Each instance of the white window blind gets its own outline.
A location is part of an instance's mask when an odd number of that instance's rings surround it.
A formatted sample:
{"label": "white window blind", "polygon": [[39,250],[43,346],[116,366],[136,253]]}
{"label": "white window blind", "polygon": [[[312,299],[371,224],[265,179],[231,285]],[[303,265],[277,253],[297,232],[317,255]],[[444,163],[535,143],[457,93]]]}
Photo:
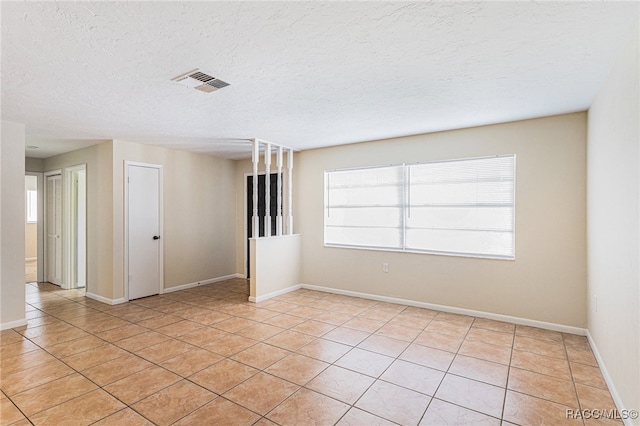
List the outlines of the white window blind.
{"label": "white window blind", "polygon": [[325,172],[325,244],[332,245],[468,256],[513,259],[515,254],[515,156],[506,156],[443,161],[421,164]]}
{"label": "white window blind", "polygon": [[402,166],[395,166],[330,172],[326,173],[326,194],[325,243],[339,245],[402,249],[403,243],[404,179]]}

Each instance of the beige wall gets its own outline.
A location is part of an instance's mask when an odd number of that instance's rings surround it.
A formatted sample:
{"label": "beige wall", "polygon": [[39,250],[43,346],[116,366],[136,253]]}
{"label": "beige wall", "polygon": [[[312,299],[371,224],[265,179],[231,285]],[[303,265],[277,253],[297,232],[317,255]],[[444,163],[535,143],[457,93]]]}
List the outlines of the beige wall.
{"label": "beige wall", "polygon": [[[586,326],[586,264],[585,171],[586,113],[570,114],[517,122],[306,151],[301,152],[296,159],[294,175],[294,214],[295,232],[302,235],[303,258],[302,283],[488,312],[578,327]],[[323,247],[323,171],[330,169],[497,155],[517,154],[516,223],[516,261],[511,261]],[[382,262],[389,263],[389,273],[382,273]]]}
{"label": "beige wall", "polygon": [[28,172],[44,172],[45,170],[44,161],[46,160],[37,158],[26,157],[25,160],[25,170]]}
{"label": "beige wall", "polygon": [[25,236],[25,259],[30,259],[37,258],[38,251],[37,242],[37,223],[26,223]]}
{"label": "beige wall", "polygon": [[166,288],[235,274],[235,209],[234,162],[211,156],[167,149],[118,140],[114,140],[47,159],[44,169],[48,171],[87,163],[87,202],[88,206],[87,227],[87,291],[108,299],[117,300],[124,297],[124,160],[164,165],[164,283]]}
{"label": "beige wall", "polygon": [[[640,409],[640,187],[640,115],[639,52],[638,33],[637,29],[623,50],[596,97],[588,113],[588,328],[604,363],[603,367],[610,375],[624,409]],[[633,424],[640,424],[639,419]]]}
{"label": "beige wall", "polygon": [[289,288],[300,284],[301,260],[301,235],[286,235],[266,238],[251,239],[251,257],[253,261],[251,265],[250,294],[250,300],[259,302],[265,298],[272,297]]}
{"label": "beige wall", "polygon": [[113,218],[114,298],[124,297],[124,160],[163,165],[164,181],[164,286],[168,288],[235,274],[235,174],[234,161],[207,155],[167,149],[118,140],[114,142],[113,167],[113,191],[114,214]]}
{"label": "beige wall", "polygon": [[[112,190],[113,186],[112,169],[113,144],[111,141],[48,158],[44,162],[44,171],[53,171],[86,163],[87,183],[87,292],[111,299],[113,298],[113,203]],[[67,177],[63,174],[63,181]]]}
{"label": "beige wall", "polygon": [[25,246],[25,164],[24,160],[25,138],[25,125],[17,123],[2,121],[1,126],[0,153],[0,328],[4,329],[25,324],[25,287],[24,282],[25,270],[24,258]]}

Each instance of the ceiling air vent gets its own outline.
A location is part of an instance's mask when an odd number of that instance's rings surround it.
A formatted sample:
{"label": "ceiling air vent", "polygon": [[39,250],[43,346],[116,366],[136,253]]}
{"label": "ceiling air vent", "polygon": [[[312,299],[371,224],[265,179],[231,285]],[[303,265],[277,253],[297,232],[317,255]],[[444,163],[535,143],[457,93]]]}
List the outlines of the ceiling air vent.
{"label": "ceiling air vent", "polygon": [[197,90],[209,93],[220,89],[230,85],[223,81],[209,75],[201,72],[197,69],[194,70],[172,79],[174,81]]}

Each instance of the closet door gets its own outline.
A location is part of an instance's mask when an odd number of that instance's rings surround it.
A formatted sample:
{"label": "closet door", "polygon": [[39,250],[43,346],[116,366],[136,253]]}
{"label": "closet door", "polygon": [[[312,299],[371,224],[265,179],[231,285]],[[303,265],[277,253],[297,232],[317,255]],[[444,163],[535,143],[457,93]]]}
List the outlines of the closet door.
{"label": "closet door", "polygon": [[61,285],[62,279],[62,240],[61,236],[62,232],[62,182],[61,175],[52,175],[46,177],[46,226],[47,232],[46,259],[47,273],[46,280],[57,285]]}

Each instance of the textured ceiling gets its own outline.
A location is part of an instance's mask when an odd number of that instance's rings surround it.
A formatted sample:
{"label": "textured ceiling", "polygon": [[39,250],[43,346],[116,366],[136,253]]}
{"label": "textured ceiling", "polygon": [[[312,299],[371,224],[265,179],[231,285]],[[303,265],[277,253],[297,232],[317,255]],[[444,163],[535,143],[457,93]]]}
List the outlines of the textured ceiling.
{"label": "textured ceiling", "polygon": [[[639,3],[635,2],[199,2],[2,2],[2,119],[27,124],[27,144],[62,145],[59,140],[123,139],[236,157],[247,148],[241,139],[255,137],[302,149],[516,120],[587,109],[638,17]],[[195,68],[232,84],[210,95],[183,86],[170,79]]]}

